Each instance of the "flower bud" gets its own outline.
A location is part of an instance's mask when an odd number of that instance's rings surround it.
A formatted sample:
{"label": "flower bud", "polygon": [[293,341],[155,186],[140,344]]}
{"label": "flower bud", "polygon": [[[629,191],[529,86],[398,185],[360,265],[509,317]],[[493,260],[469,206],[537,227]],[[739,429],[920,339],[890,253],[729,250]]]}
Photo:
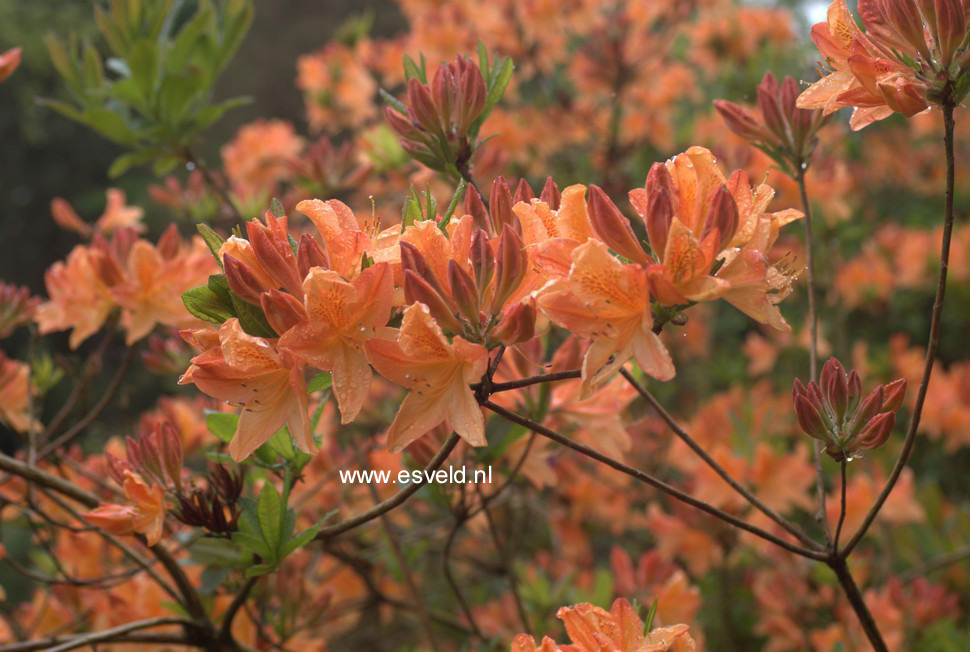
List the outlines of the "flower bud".
{"label": "flower bud", "polygon": [[457,83],[452,66],[446,63],[438,66],[431,83],[431,96],[438,113],[447,125],[450,121],[453,113],[458,92]]}
{"label": "flower bud", "polygon": [[526,274],[528,261],[524,246],[519,236],[510,226],[506,224],[499,239],[498,252],[496,258],[496,276],[495,293],[492,300],[491,308],[492,314],[497,314],[508,299],[520,285]]}
{"label": "flower bud", "polygon": [[827,433],[823,420],[819,412],[809,399],[803,395],[797,395],[794,399],[794,408],[797,420],[801,429],[809,436],[822,441],[829,442],[830,438]]}
{"label": "flower bud", "polygon": [[480,296],[479,291],[470,275],[454,260],[449,260],[448,275],[451,295],[461,314],[472,324],[478,325],[480,321],[480,313],[479,306]]}
{"label": "flower bud", "polygon": [[883,403],[881,407],[881,411],[886,411],[895,412],[901,407],[907,390],[907,380],[903,377],[883,386]]}
{"label": "flower bud", "polygon": [[273,288],[260,296],[260,305],[270,326],[277,334],[281,335],[300,323],[306,321],[307,317],[303,304],[291,294]]}
{"label": "flower bud", "polygon": [[852,413],[858,408],[859,402],[862,396],[861,378],[854,369],[849,372],[847,380],[848,386],[848,412]]}
{"label": "flower bud", "polygon": [[508,346],[532,339],[535,333],[535,324],[537,313],[534,299],[530,298],[528,300],[516,303],[506,308],[498,325],[492,332],[493,338]]}
{"label": "flower bud", "polygon": [[706,237],[708,233],[716,229],[718,234],[719,251],[724,249],[734,236],[739,222],[739,217],[737,205],[726,185],[722,184],[712,192],[712,196],[708,204],[708,211],[702,237]]}
{"label": "flower bud", "polygon": [[669,231],[674,215],[672,198],[666,188],[660,187],[655,193],[648,195],[647,212],[645,222],[649,242],[657,259],[662,260],[664,255]]}
{"label": "flower bud", "polygon": [[528,203],[535,197],[533,190],[527,181],[524,177],[519,180],[513,195],[513,205],[522,202]]}
{"label": "flower bud", "polygon": [[166,475],[177,490],[181,490],[181,472],[183,461],[183,457],[181,436],[171,423],[165,422],[161,428],[159,440],[161,451],[161,461]]}
{"label": "flower bud", "polygon": [[729,129],[742,138],[752,142],[763,142],[770,139],[763,124],[751,113],[739,105],[725,100],[715,100],[713,104]]}
{"label": "flower bud", "polygon": [[156,247],[159,253],[164,260],[172,260],[178,253],[181,246],[181,237],[175,223],[170,223],[159,239]]}
{"label": "flower bud", "polygon": [[485,81],[478,67],[464,59],[466,64],[460,80],[460,103],[458,108],[457,127],[460,134],[464,135],[479,116],[484,108],[486,99],[486,90]]}
{"label": "flower bud", "polygon": [[474,186],[470,186],[466,190],[464,201],[464,209],[466,214],[471,215],[474,219],[475,225],[483,229],[488,228],[489,224],[488,219],[488,213],[481,196],[478,191]]}
{"label": "flower bud", "polygon": [[296,257],[285,234],[281,235],[266,225],[254,219],[246,225],[248,238],[259,261],[277,284],[296,296],[302,297],[302,278],[298,275]]}
{"label": "flower bud", "polygon": [[427,307],[431,315],[439,324],[443,328],[450,330],[454,333],[459,333],[463,330],[461,325],[457,320],[441,294],[424,279],[411,270],[406,270],[404,274],[404,289],[405,299],[408,304],[421,303]]}
{"label": "flower bud", "polygon": [[540,195],[540,200],[544,202],[549,206],[551,210],[559,210],[561,199],[561,192],[551,176],[548,176]]}
{"label": "flower bud", "polygon": [[873,449],[882,446],[888,439],[891,433],[895,423],[895,413],[889,412],[884,412],[876,416],[869,421],[857,436],[853,442],[853,450],[864,449]]}
{"label": "flower bud", "polygon": [[405,116],[391,107],[387,106],[384,111],[386,121],[394,132],[404,141],[409,141],[413,146],[421,143],[426,140],[426,136]]}
{"label": "flower bud", "polygon": [[413,77],[407,84],[407,91],[408,107],[416,122],[429,132],[434,133],[441,133],[441,120],[435,103],[428,88]]}
{"label": "flower bud", "polygon": [[649,259],[638,242],[629,221],[619,210],[600,187],[591,184],[589,190],[588,213],[592,227],[601,240],[619,254],[634,262],[645,265],[649,263]]}
{"label": "flower bud", "polygon": [[489,210],[493,232],[498,233],[502,233],[503,227],[507,224],[511,226],[517,219],[512,210],[513,203],[510,189],[507,182],[504,177],[500,176],[493,181],[490,195],[489,206]]}
{"label": "flower bud", "polygon": [[941,64],[942,68],[948,68],[957,49],[962,43],[965,37],[967,29],[966,10],[961,0],[923,0],[925,6],[932,5],[935,10],[935,30],[941,57]]}
{"label": "flower bud", "polygon": [[330,263],[328,253],[317,241],[313,236],[308,233],[304,233],[301,237],[298,247],[297,256],[297,266],[299,275],[305,278],[311,268],[318,267],[329,268]]}
{"label": "flower bud", "polygon": [[787,146],[792,145],[787,120],[782,111],[779,99],[779,89],[777,80],[772,73],[767,72],[757,89],[757,100],[765,125],[778,139],[781,143]]}
{"label": "flower bud", "polygon": [[481,229],[477,229],[472,236],[469,255],[480,298],[482,298],[494,274],[495,262],[487,234]]}
{"label": "flower bud", "polygon": [[841,423],[846,413],[848,405],[848,384],[845,369],[836,358],[829,358],[821,370],[819,383],[825,400],[833,410],[838,423]]}
{"label": "flower bud", "polygon": [[261,295],[265,290],[260,281],[247,266],[229,254],[223,254],[223,266],[228,284],[233,293],[246,302],[259,305]]}
{"label": "flower bud", "polygon": [[106,459],[109,474],[112,478],[119,486],[123,484],[125,471],[131,471],[131,465],[127,462],[120,459],[110,453],[106,453]]}
{"label": "flower bud", "polygon": [[880,412],[883,401],[883,388],[880,386],[874,389],[861,403],[846,428],[848,437],[853,437],[875,416]]}

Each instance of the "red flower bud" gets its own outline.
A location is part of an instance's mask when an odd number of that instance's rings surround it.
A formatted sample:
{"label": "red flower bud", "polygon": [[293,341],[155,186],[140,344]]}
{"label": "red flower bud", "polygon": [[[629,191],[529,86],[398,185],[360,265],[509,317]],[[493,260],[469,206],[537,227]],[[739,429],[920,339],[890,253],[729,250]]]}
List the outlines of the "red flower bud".
{"label": "red flower bud", "polygon": [[513,205],[520,202],[530,203],[528,202],[535,197],[533,190],[527,181],[524,177],[519,180],[513,195]]}
{"label": "red flower bud", "polygon": [[183,460],[182,443],[180,434],[170,422],[164,422],[161,428],[159,439],[161,461],[165,474],[177,490],[181,490],[181,472]]}
{"label": "red flower bud", "polygon": [[408,107],[413,116],[414,120],[426,130],[433,133],[438,133],[442,131],[441,124],[441,119],[434,101],[428,88],[413,77],[408,81],[407,90]]}
{"label": "red flower bud", "polygon": [[706,237],[708,233],[716,229],[718,234],[719,251],[723,249],[733,238],[739,222],[739,215],[737,205],[726,185],[722,184],[713,191],[708,206],[708,211],[702,237]]}
{"label": "red flower bud", "polygon": [[230,254],[223,254],[223,261],[224,270],[229,287],[237,296],[248,303],[259,304],[261,295],[266,289],[249,268]]}
{"label": "red flower bud", "polygon": [[822,441],[829,442],[830,438],[827,433],[823,420],[819,412],[809,399],[803,395],[799,395],[794,398],[794,408],[797,420],[801,429],[809,436]]}
{"label": "red flower bud", "polygon": [[466,58],[466,65],[460,80],[460,90],[461,94],[457,122],[458,132],[464,135],[481,113],[484,107],[486,99],[486,88],[484,79],[478,67],[472,64],[468,63]]}
{"label": "red flower bud", "polygon": [[853,442],[853,449],[873,449],[882,446],[888,439],[891,433],[895,423],[895,413],[889,412],[884,412],[876,416],[870,420],[858,435]]}
{"label": "red flower bud", "polygon": [[895,412],[901,407],[907,390],[907,380],[903,377],[883,386],[883,403],[880,411],[888,411]]}
{"label": "red flower bud", "polygon": [[873,417],[877,415],[881,410],[883,399],[883,388],[880,386],[871,391],[861,403],[847,426],[847,435],[852,438],[859,433]]}
{"label": "red flower bud", "polygon": [[507,346],[532,339],[535,333],[536,309],[535,300],[530,298],[526,301],[516,303],[508,307],[504,312],[498,325],[492,332],[493,337]]}
{"label": "red flower bud", "polygon": [[178,254],[181,244],[181,237],[175,223],[170,223],[159,239],[157,245],[157,249],[162,258],[166,260],[171,260]]}
{"label": "red flower bud", "polygon": [[480,295],[473,279],[455,260],[450,260],[448,268],[448,276],[451,295],[461,314],[471,323],[477,325],[480,321],[480,312],[479,307]]}
{"label": "red flower bud", "polygon": [[550,175],[548,176],[540,195],[540,200],[546,203],[553,210],[558,210],[560,206],[561,194],[558,187]]}
{"label": "red flower bud", "polygon": [[296,257],[284,232],[282,235],[255,219],[246,224],[248,238],[259,261],[272,277],[277,284],[296,296],[302,296],[302,278],[298,274]]}
{"label": "red flower bud", "polygon": [[488,237],[482,229],[477,229],[472,237],[469,255],[480,298],[483,296],[494,274],[495,262]]}
{"label": "red flower bud", "polygon": [[404,289],[405,299],[408,304],[421,303],[428,307],[430,313],[442,328],[448,329],[455,333],[460,333],[463,329],[443,297],[431,284],[411,270],[407,270],[404,274]]}
{"label": "red flower bud", "polygon": [[308,233],[304,233],[301,237],[298,247],[297,256],[297,265],[300,276],[305,278],[311,268],[318,267],[329,268],[330,263],[328,253],[317,241],[313,236]]}
{"label": "red flower bud", "polygon": [[729,129],[742,138],[751,142],[764,142],[770,138],[763,124],[750,112],[739,105],[725,100],[715,100],[713,104],[725,122]]}
{"label": "red flower bud", "polygon": [[277,334],[281,335],[293,327],[307,319],[304,305],[292,295],[281,291],[274,288],[261,295],[260,304],[269,324]]}
{"label": "red flower bud", "polygon": [[616,252],[634,262],[645,265],[651,262],[637,240],[629,221],[619,210],[600,187],[591,184],[589,190],[588,213],[592,227],[601,240]]}
{"label": "red flower bud", "polygon": [[498,251],[496,258],[496,276],[495,291],[491,305],[492,314],[497,314],[508,299],[520,285],[526,274],[528,261],[524,246],[518,234],[510,226],[505,225],[499,238]]}
{"label": "red flower bud", "polygon": [[518,219],[514,214],[512,210],[513,203],[510,189],[508,184],[504,177],[500,176],[493,181],[490,195],[489,206],[489,210],[492,228],[494,233],[502,233],[503,227],[507,224],[511,226]]}
{"label": "red flower bud", "polygon": [[489,224],[488,219],[488,213],[481,196],[478,191],[474,186],[470,186],[466,190],[464,201],[464,209],[466,214],[471,215],[474,219],[476,226],[483,229],[488,228]]}
{"label": "red flower bud", "polygon": [[767,72],[757,90],[758,105],[765,125],[777,138],[785,146],[791,145],[791,138],[787,120],[782,110],[779,98],[779,89],[777,81],[772,73]]}

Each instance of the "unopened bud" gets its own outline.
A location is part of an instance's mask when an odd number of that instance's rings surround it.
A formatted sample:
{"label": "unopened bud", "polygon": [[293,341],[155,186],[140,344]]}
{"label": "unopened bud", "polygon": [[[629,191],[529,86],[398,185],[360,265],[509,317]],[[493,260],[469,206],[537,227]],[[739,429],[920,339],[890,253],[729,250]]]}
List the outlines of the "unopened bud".
{"label": "unopened bud", "polygon": [[414,118],[425,130],[434,133],[439,133],[442,129],[439,115],[428,87],[413,78],[408,81],[407,88],[408,107]]}
{"label": "unopened bud", "polygon": [[510,189],[508,184],[504,177],[499,176],[493,182],[490,195],[489,206],[492,228],[494,233],[502,233],[503,227],[507,224],[511,226],[517,219],[512,210],[513,203]]}
{"label": "unopened bud", "polygon": [[558,210],[560,206],[561,196],[560,190],[551,176],[548,176],[540,194],[540,200],[544,202],[553,210]]}
{"label": "unopened bud", "polygon": [[526,301],[519,302],[512,305],[505,310],[499,323],[492,333],[493,338],[508,346],[532,339],[535,333],[536,309],[535,300],[530,298]]}
{"label": "unopened bud", "polygon": [[513,205],[522,202],[528,203],[535,197],[533,190],[524,177],[519,180],[519,181],[513,194]]}
{"label": "unopened bud", "polygon": [[875,449],[886,443],[891,433],[895,423],[895,413],[891,412],[884,412],[873,417],[864,427],[853,442],[855,448]]}
{"label": "unopened bud", "polygon": [[307,319],[304,304],[292,295],[274,288],[260,296],[260,304],[269,325],[277,334],[281,335]]}
{"label": "unopened bud", "polygon": [[719,251],[724,249],[734,236],[739,222],[739,215],[737,205],[726,185],[722,184],[713,191],[708,206],[708,211],[703,232],[703,238],[710,232],[716,229],[718,235]]}
{"label": "unopened bud", "polygon": [[518,234],[506,224],[499,239],[498,250],[496,258],[496,278],[495,293],[492,300],[491,308],[492,314],[497,314],[508,299],[520,285],[526,274],[528,261],[524,246]]}
{"label": "unopened bud", "polygon": [[742,138],[750,142],[763,142],[770,139],[763,124],[750,112],[739,105],[725,100],[715,100],[713,104],[729,129]]}
{"label": "unopened bud", "polygon": [[641,264],[648,264],[649,260],[646,254],[640,246],[628,220],[613,203],[602,189],[595,185],[590,185],[589,192],[588,213],[592,227],[601,240],[619,254],[634,262]]}
{"label": "unopened bud", "polygon": [[252,271],[243,263],[229,254],[223,254],[223,266],[228,284],[233,293],[246,302],[259,305],[261,294],[266,290]]}
{"label": "unopened bud", "polygon": [[495,262],[488,237],[482,229],[477,229],[472,236],[469,255],[480,298],[482,298],[494,274]]}
{"label": "unopened bud", "polygon": [[454,333],[462,332],[462,327],[439,292],[424,279],[411,270],[406,270],[404,274],[404,289],[405,299],[408,304],[422,303],[427,307],[431,315],[438,323],[443,328],[450,330]]}
{"label": "unopened bud", "polygon": [[822,441],[828,442],[830,439],[827,435],[827,431],[819,411],[806,396],[798,395],[794,398],[794,408],[797,420],[801,429],[809,436]]}
{"label": "unopened bud", "polygon": [[317,241],[313,236],[308,233],[304,233],[301,237],[299,242],[297,256],[297,264],[299,275],[305,278],[311,268],[318,267],[329,268],[330,263],[328,253]]}
{"label": "unopened bud", "polygon": [[461,314],[472,324],[478,325],[480,318],[479,304],[480,295],[473,279],[455,260],[450,260],[448,268],[448,276],[451,295]]}
{"label": "unopened bud", "polygon": [[901,407],[907,390],[907,380],[903,377],[883,386],[883,403],[880,411],[888,411],[895,412]]}

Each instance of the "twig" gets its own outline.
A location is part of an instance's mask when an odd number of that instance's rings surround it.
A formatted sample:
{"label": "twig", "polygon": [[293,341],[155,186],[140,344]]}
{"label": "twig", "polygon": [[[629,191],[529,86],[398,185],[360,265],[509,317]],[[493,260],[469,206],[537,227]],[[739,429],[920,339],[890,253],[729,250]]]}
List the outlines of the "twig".
{"label": "twig", "polygon": [[[76,636],[62,643],[49,648],[48,652],[64,652],[86,646],[93,646],[98,643],[109,641],[126,634],[144,629],[167,625],[179,625],[186,626],[192,624],[184,619],[172,617],[158,617],[132,622],[108,629]],[[1,650],[6,650],[4,646]]]}
{"label": "twig", "polygon": [[38,455],[41,459],[68,442],[90,425],[100,414],[110,402],[119,388],[126,372],[137,351],[137,347],[132,346],[128,348],[125,355],[109,385],[97,403],[80,419],[74,425],[53,441],[49,442],[40,450]]}
{"label": "twig", "polygon": [[846,506],[847,482],[847,462],[843,459],[840,464],[841,483],[840,490],[841,501],[840,502],[840,513],[831,548],[834,554],[838,555],[838,550],[840,537],[847,511]]}
{"label": "twig", "polygon": [[419,481],[410,483],[403,489],[387,499],[358,515],[341,522],[320,529],[315,538],[319,540],[325,540],[339,535],[353,529],[374,519],[402,504],[427,483],[427,476],[441,466],[457,444],[460,438],[457,434],[452,433],[442,447],[428,463]]}
{"label": "twig", "polygon": [[510,558],[506,553],[497,528],[490,511],[484,501],[484,496],[479,485],[476,485],[476,490],[483,502],[482,509],[485,515],[489,532],[498,556],[498,560],[509,583],[519,617],[526,633],[532,633],[528,617],[518,587],[518,580],[511,562]]}
{"label": "twig", "polygon": [[[577,369],[537,375],[522,379],[499,383],[492,383],[490,393],[498,393],[522,388],[542,383],[571,379],[580,378],[582,371]],[[473,390],[477,390],[481,385],[481,383],[475,383],[470,386]]]}
{"label": "twig", "polygon": [[804,548],[780,538],[758,527],[748,523],[703,501],[698,499],[655,477],[577,442],[530,419],[517,414],[489,401],[485,401],[482,405],[510,421],[523,426],[558,443],[666,493],[672,497],[793,553],[814,560],[825,561],[829,558],[825,553],[816,550]]}
{"label": "twig", "polygon": [[954,550],[941,556],[917,565],[900,575],[899,579],[905,584],[909,583],[920,577],[950,565],[970,558],[970,545],[968,545]]}
{"label": "twig", "polygon": [[636,380],[627,369],[621,368],[620,372],[623,376],[652,407],[673,432],[680,439],[729,485],[752,505],[807,546],[817,550],[821,550],[817,542],[810,538],[799,528],[769,507],[736,480],[701,446],[682,428],[648,390]]}
{"label": "twig", "polygon": [[946,161],[946,184],[943,233],[941,247],[940,267],[934,304],[932,309],[930,329],[923,372],[902,451],[885,485],[858,529],[841,553],[843,558],[847,557],[864,536],[892,491],[907,462],[915,442],[930,379],[934,365],[939,341],[942,312],[946,288],[950,245],[954,218],[953,203],[955,176],[955,166],[953,145],[954,135],[954,105],[948,101],[942,106],[944,127],[944,145]]}
{"label": "twig", "polygon": [[[811,207],[808,196],[803,162],[798,161],[796,167],[797,171],[795,178],[799,188],[804,217],[803,223],[806,246],[806,274],[808,301],[810,339],[809,346],[809,376],[812,381],[817,380],[818,368],[817,334],[818,320],[814,268],[814,245]],[[821,442],[813,439],[813,458],[816,480],[817,509],[815,518],[823,532],[827,544],[831,545],[831,537],[826,516],[826,497],[824,475],[822,464]]]}
{"label": "twig", "polygon": [[228,641],[232,639],[231,628],[235,617],[245,604],[252,590],[255,586],[259,579],[258,575],[247,579],[239,591],[237,592],[223,617],[218,638],[223,641]]}

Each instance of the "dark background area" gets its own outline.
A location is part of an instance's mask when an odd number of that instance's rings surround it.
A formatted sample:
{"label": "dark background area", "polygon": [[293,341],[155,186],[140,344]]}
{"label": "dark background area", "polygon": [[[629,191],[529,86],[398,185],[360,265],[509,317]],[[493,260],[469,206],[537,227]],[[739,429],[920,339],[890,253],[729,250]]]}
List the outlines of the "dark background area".
{"label": "dark background area", "polygon": [[[35,97],[65,98],[62,83],[51,65],[43,39],[49,31],[63,37],[73,32],[83,37],[96,35],[91,3],[75,0],[3,0],[0,4],[0,52],[19,45],[24,48],[21,67],[0,89],[0,245],[0,280],[29,286],[34,293],[43,294],[43,271],[55,260],[62,259],[77,241],[75,234],[62,231],[50,218],[49,201],[57,195],[66,198],[84,219],[94,220],[104,208],[104,189],[114,185],[128,192],[129,202],[144,207],[153,237],[168,220],[147,196],[147,187],[154,179],[149,168],[137,168],[114,180],[107,178],[107,168],[121,150],[100,136],[36,103]],[[256,0],[254,25],[215,89],[217,99],[248,95],[253,102],[230,113],[206,133],[199,152],[214,166],[219,160],[219,147],[230,139],[240,125],[259,117],[280,118],[293,122],[300,132],[306,133],[302,97],[294,85],[297,57],[320,48],[346,19],[369,11],[373,17],[373,35],[389,35],[404,28],[404,21],[395,4],[382,0]]]}

